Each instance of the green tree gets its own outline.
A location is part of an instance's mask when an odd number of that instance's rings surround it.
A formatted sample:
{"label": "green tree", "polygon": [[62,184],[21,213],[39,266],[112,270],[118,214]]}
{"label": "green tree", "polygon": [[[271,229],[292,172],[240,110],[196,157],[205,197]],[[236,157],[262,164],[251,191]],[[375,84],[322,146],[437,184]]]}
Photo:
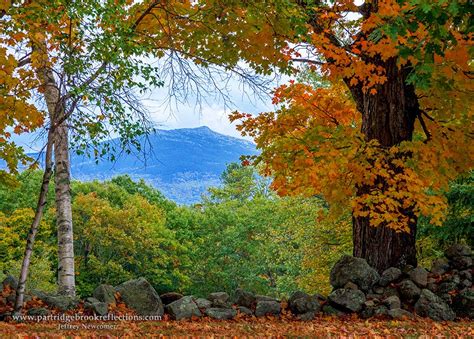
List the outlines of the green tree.
{"label": "green tree", "polygon": [[237,163],[229,163],[221,176],[222,187],[212,187],[208,189],[211,201],[219,202],[229,200],[237,200],[241,202],[259,197],[268,197],[272,195],[272,193],[269,188],[269,181],[259,176],[253,167],[247,166],[243,166]]}
{"label": "green tree", "polygon": [[276,295],[283,295],[300,288],[309,292],[325,292],[329,289],[328,272],[330,267],[342,253],[347,252],[351,245],[348,223],[341,223],[336,227],[332,225],[320,225],[319,216],[325,211],[321,198],[311,198],[291,197],[279,198],[269,191],[267,181],[258,175],[253,167],[230,164],[223,175],[223,186],[210,189],[211,196],[193,209],[184,209],[180,211],[181,221],[174,225],[179,236],[192,243],[191,250],[192,265],[189,270],[189,276],[191,280],[189,291],[194,294],[205,295],[210,292],[221,289],[231,292],[238,287],[248,289],[258,293]]}
{"label": "green tree", "polygon": [[[81,193],[75,196],[73,203],[74,221],[76,225],[75,232],[76,263],[78,267],[78,289],[82,296],[90,295],[92,291],[99,283],[118,284],[132,278],[143,276],[160,292],[170,291],[177,288],[184,289],[189,282],[181,267],[187,260],[185,247],[176,239],[175,232],[167,228],[165,224],[165,211],[139,194],[129,194],[122,188],[113,183],[109,182],[102,185],[100,190],[85,194]],[[97,183],[82,185],[96,187],[101,185]],[[113,196],[112,202],[106,199]],[[117,202],[118,195],[122,201]]]}

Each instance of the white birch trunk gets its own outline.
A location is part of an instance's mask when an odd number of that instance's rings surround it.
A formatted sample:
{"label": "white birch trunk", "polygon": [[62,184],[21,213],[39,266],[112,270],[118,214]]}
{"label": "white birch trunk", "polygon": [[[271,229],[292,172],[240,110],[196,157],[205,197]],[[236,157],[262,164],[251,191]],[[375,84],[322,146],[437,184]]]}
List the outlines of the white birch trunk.
{"label": "white birch trunk", "polygon": [[43,70],[43,81],[45,89],[44,96],[47,104],[51,122],[55,126],[54,135],[55,192],[58,246],[58,293],[66,295],[75,296],[75,279],[72,214],[70,183],[70,168],[68,136],[67,117],[65,117],[65,110],[64,103],[60,102],[60,93],[55,79],[53,73],[48,67]]}
{"label": "white birch trunk", "polygon": [[18,287],[17,285],[15,304],[14,309],[16,314],[20,313],[23,306],[24,296],[29,268],[35,239],[43,214],[45,206],[47,201],[47,197],[52,170],[53,133],[52,128],[48,133],[48,139],[46,148],[45,165],[45,170],[43,176],[40,192],[33,222],[32,223],[27,238],[26,246],[20,273]]}

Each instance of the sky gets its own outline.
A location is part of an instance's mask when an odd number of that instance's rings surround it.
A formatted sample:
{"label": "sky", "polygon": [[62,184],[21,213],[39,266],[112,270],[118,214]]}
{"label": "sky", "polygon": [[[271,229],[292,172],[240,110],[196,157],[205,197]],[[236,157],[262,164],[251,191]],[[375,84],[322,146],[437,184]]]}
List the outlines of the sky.
{"label": "sky", "polygon": [[[227,96],[225,100],[220,96],[210,92],[203,94],[199,104],[191,92],[186,102],[170,101],[166,81],[164,86],[152,90],[147,95],[140,98],[156,128],[163,129],[195,128],[205,126],[218,133],[252,141],[251,139],[242,137],[236,129],[236,123],[229,123],[228,114],[235,110],[247,113],[255,114],[276,109],[271,102],[271,90],[254,92],[248,86],[244,86],[238,78],[232,78],[226,85],[225,92]],[[41,150],[45,142],[44,137],[38,137],[38,133],[26,134],[14,135],[13,140],[24,148],[27,153]],[[268,88],[272,89],[289,80],[285,76],[272,81]]]}
{"label": "sky", "polygon": [[[191,93],[189,102],[185,103],[176,103],[169,105],[165,104],[168,91],[166,81],[164,87],[155,89],[145,98],[142,101],[149,113],[152,121],[155,122],[157,128],[162,129],[192,128],[206,126],[218,133],[240,138],[242,137],[235,127],[235,123],[231,124],[228,119],[228,114],[234,110],[254,114],[275,109],[271,103],[271,98],[270,94],[253,96],[252,90],[247,89],[243,89],[239,80],[234,78],[227,85],[229,100],[225,102],[220,98],[211,93],[204,96],[204,100],[198,108]],[[38,139],[37,134],[24,134],[19,136],[14,136],[14,141],[24,147],[27,152],[31,152],[38,151],[42,146],[44,142]],[[275,88],[280,84],[288,81],[288,77],[283,77],[273,83],[270,87]],[[359,5],[364,2],[360,0],[356,0],[354,4]]]}
{"label": "sky", "polygon": [[[229,85],[228,100],[225,101],[221,98],[213,94],[206,95],[200,105],[196,105],[196,98],[191,98],[188,103],[173,103],[169,104],[167,100],[167,92],[166,83],[164,88],[157,88],[151,94],[149,99],[144,99],[143,103],[148,110],[153,121],[157,124],[157,128],[162,129],[193,128],[195,127],[206,126],[216,132],[234,137],[243,138],[236,129],[236,123],[231,124],[228,118],[228,114],[235,110],[253,114],[275,109],[271,103],[271,93],[254,93],[248,88],[243,88],[237,79],[233,79]],[[275,82],[273,87],[277,86],[279,82]]]}

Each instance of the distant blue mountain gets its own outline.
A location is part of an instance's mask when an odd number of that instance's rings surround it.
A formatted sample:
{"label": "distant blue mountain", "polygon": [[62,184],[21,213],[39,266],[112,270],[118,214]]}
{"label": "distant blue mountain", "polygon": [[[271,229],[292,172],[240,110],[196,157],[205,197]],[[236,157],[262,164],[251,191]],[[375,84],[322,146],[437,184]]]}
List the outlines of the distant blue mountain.
{"label": "distant blue mountain", "polygon": [[114,163],[103,160],[96,164],[94,160],[78,155],[72,155],[71,160],[72,178],[87,181],[95,179],[104,180],[117,175],[128,174],[134,179],[143,179],[158,189],[167,197],[180,204],[190,204],[198,202],[202,194],[206,193],[208,187],[220,185],[220,174],[225,170],[227,163],[238,162],[241,155],[253,155],[258,153],[253,143],[214,132],[207,127],[167,130],[159,130],[148,137],[148,142],[143,141],[146,147],[146,155],[131,155],[121,154]]}

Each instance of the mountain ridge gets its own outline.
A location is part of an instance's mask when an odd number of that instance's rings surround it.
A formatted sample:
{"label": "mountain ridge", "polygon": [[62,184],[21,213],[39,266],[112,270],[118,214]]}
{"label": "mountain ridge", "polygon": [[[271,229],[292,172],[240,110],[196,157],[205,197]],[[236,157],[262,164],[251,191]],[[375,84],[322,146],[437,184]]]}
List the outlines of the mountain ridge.
{"label": "mountain ridge", "polygon": [[[205,126],[194,128],[188,128],[165,130],[160,129],[147,137],[146,141],[152,149],[144,160],[134,155],[121,154],[113,163],[102,159],[97,165],[93,159],[81,155],[71,154],[71,171],[73,179],[88,181],[96,179],[101,180],[106,180],[118,175],[127,174],[136,180],[142,179],[161,191],[165,196],[179,204],[192,204],[200,201],[201,195],[206,193],[208,187],[220,185],[220,174],[225,170],[227,163],[238,162],[241,155],[253,155],[258,154],[255,146],[252,142],[218,133]],[[145,138],[139,141],[145,146]]]}

